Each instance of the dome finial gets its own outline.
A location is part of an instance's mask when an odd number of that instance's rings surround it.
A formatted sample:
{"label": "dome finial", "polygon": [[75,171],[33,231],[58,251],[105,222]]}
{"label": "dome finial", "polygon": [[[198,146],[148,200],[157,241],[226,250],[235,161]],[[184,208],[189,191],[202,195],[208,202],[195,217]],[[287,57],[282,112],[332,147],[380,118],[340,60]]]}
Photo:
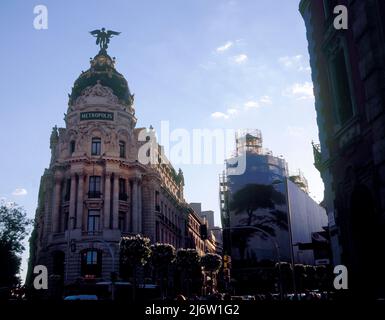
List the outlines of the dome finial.
{"label": "dome finial", "polygon": [[105,31],[105,28],[100,29],[102,30],[94,30],[89,33],[95,37],[96,37],[96,44],[99,45],[100,45],[100,49],[101,51],[105,51],[108,47],[110,40],[113,36],[114,35],[119,35],[121,32],[112,31],[112,30]]}

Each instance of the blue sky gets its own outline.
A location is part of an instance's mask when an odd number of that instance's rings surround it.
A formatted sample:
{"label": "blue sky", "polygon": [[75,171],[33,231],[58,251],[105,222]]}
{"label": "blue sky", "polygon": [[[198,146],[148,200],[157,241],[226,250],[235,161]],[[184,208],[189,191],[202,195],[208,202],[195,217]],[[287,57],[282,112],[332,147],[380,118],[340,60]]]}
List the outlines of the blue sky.
{"label": "blue sky", "polygon": [[[0,197],[24,206],[30,217],[34,217],[40,177],[50,161],[49,136],[53,125],[64,126],[63,116],[68,104],[67,95],[80,72],[89,68],[89,58],[95,55],[98,49],[88,31],[103,27],[123,32],[110,43],[109,54],[117,59],[116,69],[124,74],[135,97],[136,114],[139,127],[152,125],[159,130],[161,120],[170,121],[170,129],[258,128],[262,131],[265,147],[286,158],[292,171],[301,168],[309,182],[311,194],[319,202],[323,197],[323,184],[313,164],[311,140],[318,140],[305,28],[298,10],[299,0],[272,1],[268,0],[210,0],[72,1],[0,1],[0,31],[3,44],[0,53],[0,86],[1,94],[0,121],[1,174],[0,183]],[[216,211],[215,220],[219,223],[218,197],[218,174],[224,169],[222,165],[174,165],[183,169],[185,177],[185,196],[188,202],[202,202],[203,209]],[[42,3],[48,7],[48,30],[34,30],[33,25],[33,7]]]}

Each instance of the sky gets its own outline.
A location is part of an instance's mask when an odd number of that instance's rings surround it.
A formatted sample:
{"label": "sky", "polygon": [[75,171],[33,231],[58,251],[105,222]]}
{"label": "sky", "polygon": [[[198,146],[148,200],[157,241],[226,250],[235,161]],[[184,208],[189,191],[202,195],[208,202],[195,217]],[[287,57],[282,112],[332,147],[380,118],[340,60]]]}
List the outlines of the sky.
{"label": "sky", "polygon": [[[60,1],[3,0],[0,4],[0,34],[3,41],[0,52],[0,91],[1,95],[0,118],[0,198],[6,201],[13,201],[25,208],[29,217],[34,217],[40,179],[50,160],[49,138],[53,125],[64,126],[63,119],[72,85],[82,71],[89,69],[89,59],[99,52],[94,39],[88,32],[103,27],[122,33],[111,41],[108,53],[116,58],[116,69],[127,78],[131,92],[135,94],[135,107],[138,120],[137,127],[154,127],[159,134],[162,120],[167,122],[171,130],[183,129],[190,133],[195,129],[229,129],[256,128],[261,130],[265,147],[286,159],[292,172],[300,168],[309,182],[310,195],[319,203],[323,198],[323,184],[318,171],[314,168],[311,141],[319,141],[304,22],[298,11],[299,0],[272,1],[268,0],[198,0]],[[175,168],[183,169],[185,181],[185,197],[188,202],[202,202],[202,210],[214,210],[216,224],[220,224],[218,192],[218,176],[223,169],[224,155],[212,164],[193,164],[173,162]],[[48,29],[38,31],[34,27],[34,6],[42,4],[48,8]],[[23,253],[22,276],[26,271],[27,253]]]}

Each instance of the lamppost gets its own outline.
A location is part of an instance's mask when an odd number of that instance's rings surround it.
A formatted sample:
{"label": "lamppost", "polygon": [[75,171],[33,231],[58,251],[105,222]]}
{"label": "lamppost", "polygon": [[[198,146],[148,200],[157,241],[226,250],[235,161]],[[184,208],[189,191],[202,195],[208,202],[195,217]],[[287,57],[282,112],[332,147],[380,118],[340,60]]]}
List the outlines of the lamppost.
{"label": "lamppost", "polygon": [[277,241],[268,233],[264,230],[258,227],[254,226],[235,226],[233,227],[227,227],[223,228],[223,230],[242,229],[252,229],[260,232],[264,234],[270,240],[274,247],[276,252],[276,258],[278,263],[279,279],[279,288],[281,300],[283,297],[282,279],[281,268],[280,249]]}
{"label": "lamppost", "polygon": [[291,211],[289,195],[288,184],[288,179],[285,175],[284,180],[284,181],[277,179],[271,183],[274,185],[280,184],[284,184],[285,188],[285,192],[287,207],[288,226],[289,238],[290,253],[291,259],[292,274],[293,286],[293,290],[296,296],[297,294],[296,284],[295,275],[295,267],[294,258],[293,241],[292,236],[291,215]]}

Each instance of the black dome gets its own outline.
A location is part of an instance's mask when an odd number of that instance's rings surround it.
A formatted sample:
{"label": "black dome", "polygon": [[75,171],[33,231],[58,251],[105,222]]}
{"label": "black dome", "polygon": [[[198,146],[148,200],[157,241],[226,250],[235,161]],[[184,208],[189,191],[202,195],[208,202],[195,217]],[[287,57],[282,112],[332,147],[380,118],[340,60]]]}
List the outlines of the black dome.
{"label": "black dome", "polygon": [[74,103],[77,97],[79,97],[84,89],[88,87],[97,84],[97,81],[100,80],[101,85],[109,87],[113,90],[114,93],[123,104],[132,106],[133,102],[133,95],[130,93],[127,82],[123,75],[116,71],[114,66],[115,60],[110,57],[103,48],[90,62],[91,66],[87,71],[81,73],[81,74],[75,82],[70,96],[69,97],[69,103],[70,105]]}

